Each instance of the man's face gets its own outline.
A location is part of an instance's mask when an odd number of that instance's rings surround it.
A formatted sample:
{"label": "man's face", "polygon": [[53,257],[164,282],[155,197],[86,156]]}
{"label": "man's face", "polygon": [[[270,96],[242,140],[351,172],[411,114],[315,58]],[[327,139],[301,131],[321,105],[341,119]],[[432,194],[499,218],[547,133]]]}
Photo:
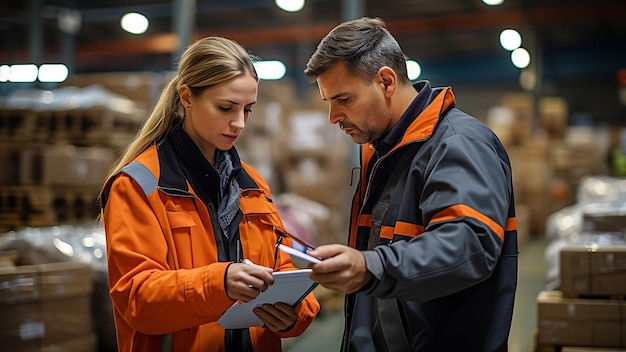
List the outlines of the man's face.
{"label": "man's face", "polygon": [[329,120],[331,124],[336,124],[358,144],[370,143],[374,141],[390,129],[392,119],[389,104],[383,93],[384,87],[377,76],[370,82],[366,82],[361,78],[349,72],[344,62],[339,62],[317,78],[317,82],[322,99],[329,102]]}

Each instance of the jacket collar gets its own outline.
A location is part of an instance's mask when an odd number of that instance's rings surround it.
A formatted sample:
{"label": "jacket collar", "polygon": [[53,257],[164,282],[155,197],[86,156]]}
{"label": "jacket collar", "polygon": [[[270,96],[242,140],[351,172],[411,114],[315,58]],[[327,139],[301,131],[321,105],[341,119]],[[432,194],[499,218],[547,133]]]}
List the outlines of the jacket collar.
{"label": "jacket collar", "polygon": [[405,143],[412,140],[416,140],[428,138],[432,134],[441,114],[448,109],[454,106],[454,97],[450,88],[432,88],[429,81],[425,80],[416,82],[413,86],[418,92],[417,96],[405,111],[391,131],[377,141],[372,143],[373,147],[382,155],[399,146],[400,142]]}
{"label": "jacket collar", "polygon": [[[177,156],[184,162],[188,164],[193,165],[196,172],[216,172],[193,143],[193,149],[189,144],[184,141],[184,137],[189,138],[179,125],[165,138],[156,144],[159,157],[160,175],[158,183],[160,187],[191,192],[187,179],[178,162]],[[228,151],[231,156],[233,164],[233,174],[242,189],[255,188],[259,188],[256,183],[243,169],[240,158],[234,146]],[[203,160],[205,163],[198,161]]]}
{"label": "jacket collar", "polygon": [[433,133],[439,121],[446,113],[449,110],[455,106],[455,100],[454,95],[450,87],[437,88],[431,89],[430,84],[427,82],[419,82],[414,85],[420,91],[414,102],[421,101],[420,96],[424,99],[423,103],[412,104],[402,117],[411,120],[406,129],[400,129],[403,133],[398,141],[392,149],[396,149],[405,144],[410,142],[428,139]]}
{"label": "jacket collar", "polygon": [[420,112],[424,110],[431,99],[432,90],[429,81],[420,81],[412,86],[420,93],[417,96],[405,111],[396,124],[388,133],[374,142],[372,144],[378,152],[384,155],[394,147],[401,139],[405,132],[411,124],[416,119]]}

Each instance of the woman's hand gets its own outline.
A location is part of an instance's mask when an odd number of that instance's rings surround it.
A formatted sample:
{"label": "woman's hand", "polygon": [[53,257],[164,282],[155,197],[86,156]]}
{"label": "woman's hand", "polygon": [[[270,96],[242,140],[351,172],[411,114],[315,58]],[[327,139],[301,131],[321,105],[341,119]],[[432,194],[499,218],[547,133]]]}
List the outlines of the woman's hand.
{"label": "woman's hand", "polygon": [[239,263],[234,263],[229,265],[226,274],[226,292],[229,298],[242,301],[247,302],[255,298],[262,292],[266,290],[268,286],[274,283],[272,275],[273,269],[259,265]]}
{"label": "woman's hand", "polygon": [[253,311],[265,325],[269,329],[274,332],[277,332],[289,329],[294,325],[297,319],[297,314],[294,308],[285,303],[279,302],[274,304],[264,304],[253,309]]}

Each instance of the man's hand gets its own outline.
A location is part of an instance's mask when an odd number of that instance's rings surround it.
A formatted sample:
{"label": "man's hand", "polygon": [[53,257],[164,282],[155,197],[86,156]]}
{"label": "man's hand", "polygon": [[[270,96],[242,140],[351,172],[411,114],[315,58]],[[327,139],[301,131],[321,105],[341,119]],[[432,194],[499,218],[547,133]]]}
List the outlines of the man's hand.
{"label": "man's hand", "polygon": [[294,308],[285,303],[279,302],[274,304],[264,304],[253,309],[253,311],[265,325],[269,329],[274,332],[278,332],[289,328],[294,325],[297,319],[297,314]]}
{"label": "man's hand", "polygon": [[226,275],[226,291],[229,297],[234,300],[239,300],[247,302],[257,297],[262,292],[266,290],[274,281],[272,274],[273,270],[263,266],[251,264],[237,263],[229,265]]}
{"label": "man's hand", "polygon": [[314,251],[308,251],[307,254],[322,259],[322,262],[308,266],[313,270],[309,277],[327,288],[336,290],[345,293],[351,293],[357,291],[362,288],[373,279],[373,275],[367,270],[363,254],[357,250],[347,246],[335,244],[317,247]]}

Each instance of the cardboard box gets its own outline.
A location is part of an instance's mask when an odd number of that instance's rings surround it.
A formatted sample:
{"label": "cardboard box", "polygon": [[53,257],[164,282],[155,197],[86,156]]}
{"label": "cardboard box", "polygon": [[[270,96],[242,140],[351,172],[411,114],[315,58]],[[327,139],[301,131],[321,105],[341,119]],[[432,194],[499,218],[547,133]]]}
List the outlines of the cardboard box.
{"label": "cardboard box", "polygon": [[43,185],[66,186],[96,186],[101,185],[108,171],[116,158],[111,148],[97,147],[78,147],[71,145],[59,146],[49,145],[22,149],[16,167],[17,172],[16,183],[20,185]]}
{"label": "cardboard box", "polygon": [[626,246],[586,247],[576,247],[572,246],[560,248],[560,265],[561,289],[564,297],[602,296],[607,297],[621,297],[626,296]]}
{"label": "cardboard box", "polygon": [[626,231],[626,214],[622,211],[611,211],[596,209],[591,206],[587,206],[584,210],[583,214],[582,227],[583,231],[588,232],[620,232],[622,233]]}
{"label": "cardboard box", "polygon": [[537,108],[540,125],[550,136],[552,138],[564,138],[568,120],[568,105],[566,99],[559,97],[544,97],[539,99]]}
{"label": "cardboard box", "polygon": [[11,267],[15,266],[16,261],[18,257],[18,251],[14,250],[10,250],[12,251],[0,251],[0,268],[5,267]]}
{"label": "cardboard box", "polygon": [[2,348],[11,351],[30,351],[36,348],[37,352],[43,346],[65,343],[72,339],[92,333],[91,298],[92,287],[91,268],[88,264],[72,262],[62,262],[49,264],[20,266],[0,268],[0,317],[0,341],[2,341]]}
{"label": "cardboard box", "polygon": [[4,268],[0,268],[0,305],[10,305],[23,302],[70,297],[82,295],[90,295],[92,291],[92,273],[91,268],[88,264],[73,262],[58,262],[48,264],[26,265]]}
{"label": "cardboard box", "polygon": [[538,345],[597,347],[626,347],[626,342],[623,338],[626,334],[626,301],[618,300],[592,299],[563,298],[561,291],[541,291],[537,297],[538,309],[538,332],[537,341]]}
{"label": "cardboard box", "polygon": [[12,351],[49,345],[66,342],[73,338],[93,332],[91,313],[91,298],[87,295],[77,296],[55,299],[35,301],[0,307],[0,316],[13,318],[9,319],[1,319],[0,324],[0,338],[2,342],[2,347]]}
{"label": "cardboard box", "polygon": [[42,184],[49,185],[92,186],[97,186],[102,184],[107,173],[114,161],[115,157],[111,149],[107,148],[93,147],[56,146],[47,148],[43,151],[42,178]]}
{"label": "cardboard box", "polygon": [[95,332],[79,336],[64,341],[52,343],[41,347],[41,352],[67,352],[69,351],[74,352],[95,352],[99,350],[97,344],[98,340],[98,336]]}

